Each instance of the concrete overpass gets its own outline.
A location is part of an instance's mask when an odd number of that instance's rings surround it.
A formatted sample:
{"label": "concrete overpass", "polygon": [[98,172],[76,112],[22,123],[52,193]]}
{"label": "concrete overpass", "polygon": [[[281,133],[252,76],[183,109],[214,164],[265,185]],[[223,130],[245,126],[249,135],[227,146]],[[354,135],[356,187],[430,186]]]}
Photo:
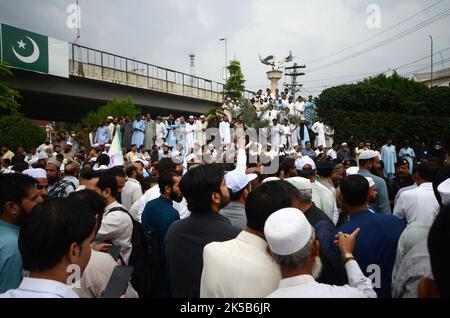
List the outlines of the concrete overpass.
{"label": "concrete overpass", "polygon": [[[13,88],[19,90],[24,98],[20,102],[23,106],[22,111],[28,118],[68,122],[77,122],[91,110],[95,110],[113,98],[120,99],[132,97],[135,103],[146,113],[166,115],[171,112],[177,115],[182,114],[199,114],[219,105],[222,101],[223,84],[209,80],[116,55],[85,47],[71,44],[69,61],[70,77],[64,78],[21,70],[17,69],[13,70],[14,76],[7,79],[7,83]],[[245,98],[252,98],[252,92],[245,92]]]}

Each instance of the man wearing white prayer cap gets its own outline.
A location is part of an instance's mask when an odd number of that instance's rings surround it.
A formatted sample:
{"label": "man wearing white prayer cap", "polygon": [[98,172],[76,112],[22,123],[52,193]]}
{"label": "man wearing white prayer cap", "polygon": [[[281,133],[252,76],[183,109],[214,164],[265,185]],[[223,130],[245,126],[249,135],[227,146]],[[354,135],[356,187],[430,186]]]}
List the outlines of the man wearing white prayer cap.
{"label": "man wearing white prayer cap", "polygon": [[23,171],[22,174],[27,175],[37,180],[37,186],[36,186],[40,193],[43,199],[47,196],[48,192],[49,183],[48,182],[46,170],[45,170],[41,168],[37,168],[35,169],[28,169]]}
{"label": "man wearing white prayer cap", "polygon": [[231,223],[233,225],[243,230],[247,227],[247,220],[245,212],[245,201],[247,197],[251,191],[251,181],[257,178],[257,174],[245,174],[242,170],[236,169],[225,174],[225,182],[229,190],[230,196],[230,203],[220,211],[220,214],[226,217]]}
{"label": "man wearing white prayer cap", "polygon": [[370,206],[372,210],[378,213],[386,214],[391,215],[391,208],[388,193],[386,182],[381,178],[369,172],[373,169],[379,169],[381,166],[380,159],[375,151],[369,150],[365,150],[360,153],[359,159],[359,169],[358,174],[364,177],[371,177],[375,183],[377,192],[378,193],[376,201]]}
{"label": "man wearing white prayer cap", "polygon": [[346,174],[348,176],[353,175],[357,175],[359,172],[359,167],[355,166],[353,166],[348,168],[347,167]]}
{"label": "man wearing white prayer cap", "polygon": [[354,258],[353,253],[359,229],[355,230],[351,235],[341,233],[337,234],[337,242],[347,273],[349,285],[337,286],[322,284],[315,281],[313,273],[320,267],[319,256],[319,243],[315,238],[314,230],[300,210],[293,208],[284,208],[272,214],[265,223],[264,232],[272,257],[280,266],[282,278],[279,284],[279,288],[269,295],[268,298],[376,298],[376,294],[373,289],[371,280],[365,277]]}
{"label": "man wearing white prayer cap", "polygon": [[316,166],[314,162],[311,158],[307,156],[303,156],[303,157],[297,159],[295,163],[296,167],[297,170],[300,171],[306,169],[310,169],[315,170],[316,168]]}
{"label": "man wearing white prayer cap", "polygon": [[277,177],[269,177],[265,179],[260,183],[263,184],[268,182],[277,181],[281,181],[281,179]]}

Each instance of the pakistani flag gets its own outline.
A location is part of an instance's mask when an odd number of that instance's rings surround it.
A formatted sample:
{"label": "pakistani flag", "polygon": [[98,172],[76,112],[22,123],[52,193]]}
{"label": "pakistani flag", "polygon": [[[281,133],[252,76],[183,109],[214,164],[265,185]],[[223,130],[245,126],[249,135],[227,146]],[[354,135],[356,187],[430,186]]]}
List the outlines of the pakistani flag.
{"label": "pakistani flag", "polygon": [[121,136],[120,129],[117,129],[116,133],[115,134],[110,148],[108,154],[110,158],[110,163],[109,168],[115,167],[118,166],[122,166],[125,164],[124,163],[121,144],[120,139],[121,141]]}
{"label": "pakistani flag", "polygon": [[7,62],[12,67],[48,74],[65,77],[69,77],[69,51],[67,42],[61,41],[42,35],[3,24],[1,24],[1,60]]}

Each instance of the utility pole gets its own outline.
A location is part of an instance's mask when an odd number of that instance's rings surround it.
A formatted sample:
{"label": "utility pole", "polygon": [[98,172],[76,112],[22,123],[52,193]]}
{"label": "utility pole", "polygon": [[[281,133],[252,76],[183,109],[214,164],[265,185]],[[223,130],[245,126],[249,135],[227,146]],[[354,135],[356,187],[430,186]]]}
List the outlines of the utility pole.
{"label": "utility pole", "polygon": [[430,34],[429,36],[431,41],[431,74],[430,87],[433,87],[433,57],[434,53],[433,42],[433,38]]}
{"label": "utility pole", "polygon": [[285,83],[285,87],[290,89],[291,93],[292,96],[296,97],[296,93],[299,92],[300,88],[303,87],[303,84],[298,83],[297,79],[299,76],[303,76],[307,74],[298,71],[301,69],[303,69],[307,67],[304,65],[299,67],[297,63],[296,63],[291,67],[286,67],[285,70],[288,71],[288,70],[292,70],[292,72],[284,74],[286,75],[284,76],[288,76],[292,77],[291,84],[289,84]]}
{"label": "utility pole", "polygon": [[224,41],[225,45],[225,79],[228,80],[228,53],[227,42],[227,38],[225,37],[226,38],[221,38],[220,41]]}

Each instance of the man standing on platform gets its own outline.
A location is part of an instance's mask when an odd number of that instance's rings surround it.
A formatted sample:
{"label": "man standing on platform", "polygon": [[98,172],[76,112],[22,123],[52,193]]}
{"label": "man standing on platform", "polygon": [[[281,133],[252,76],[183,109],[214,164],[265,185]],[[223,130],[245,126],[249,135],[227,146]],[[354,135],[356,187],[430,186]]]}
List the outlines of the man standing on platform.
{"label": "man standing on platform", "polygon": [[151,149],[151,148],[155,142],[156,126],[156,124],[154,120],[152,119],[150,114],[148,114],[146,115],[145,126],[145,144],[147,148],[147,149]]}
{"label": "man standing on platform", "polygon": [[138,114],[137,116],[136,114],[136,119],[133,123],[133,129],[132,144],[136,144],[138,148],[142,145],[144,144],[145,128],[145,123],[140,114]]}
{"label": "man standing on platform", "polygon": [[196,124],[197,126],[197,140],[196,140],[199,145],[201,146],[206,145],[206,132],[207,126],[206,117],[203,115],[200,116],[200,120],[198,120]]}
{"label": "man standing on platform", "polygon": [[325,147],[326,144],[325,139],[325,126],[321,117],[319,120],[319,121],[314,124],[311,128],[311,129],[316,135],[316,142],[315,146],[318,147],[321,145]]}
{"label": "man standing on platform", "polygon": [[171,151],[176,144],[175,131],[178,127],[178,122],[175,120],[173,115],[171,113],[168,117],[168,120],[166,120],[165,125],[168,132],[166,142]]}
{"label": "man standing on platform", "polygon": [[126,148],[127,150],[131,149],[132,140],[133,128],[129,115],[125,115],[125,119],[124,120],[121,124],[122,142],[122,147]]}
{"label": "man standing on platform", "polygon": [[194,120],[194,116],[189,116],[188,122],[186,126],[186,147],[187,153],[191,153],[194,147],[196,136],[196,125]]}
{"label": "man standing on platform", "polygon": [[272,149],[274,149],[274,151],[278,153],[279,148],[281,140],[281,125],[279,125],[277,119],[273,119],[272,121],[272,125],[270,127],[271,137],[271,141]]}
{"label": "man standing on platform", "polygon": [[175,132],[176,142],[176,143],[181,145],[183,149],[183,151],[186,151],[186,124],[185,119],[182,115],[179,119],[179,123],[178,127]]}
{"label": "man standing on platform", "polygon": [[105,121],[103,121],[97,131],[94,143],[103,146],[109,142],[111,138],[110,132],[108,126],[107,126]]}
{"label": "man standing on platform", "polygon": [[156,139],[155,144],[159,147],[157,148],[161,148],[162,144],[163,144],[168,132],[166,126],[161,120],[162,120],[161,116],[158,116],[156,122]]}
{"label": "man standing on platform", "polygon": [[230,124],[228,120],[228,116],[226,115],[224,115],[223,120],[220,124],[219,126],[219,130],[221,138],[221,144],[223,145],[227,145],[231,143],[231,133]]}

